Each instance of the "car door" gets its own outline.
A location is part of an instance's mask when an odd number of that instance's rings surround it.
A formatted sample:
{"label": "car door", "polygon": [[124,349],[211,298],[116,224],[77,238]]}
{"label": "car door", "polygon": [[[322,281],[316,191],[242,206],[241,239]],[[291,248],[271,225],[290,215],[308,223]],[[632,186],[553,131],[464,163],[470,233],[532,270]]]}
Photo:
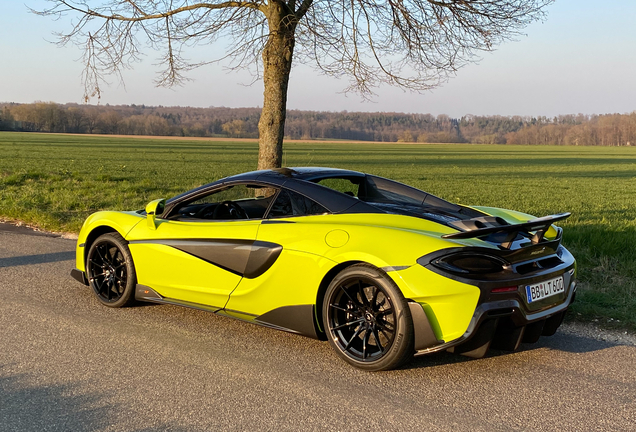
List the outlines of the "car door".
{"label": "car door", "polygon": [[335,263],[322,256],[329,247],[324,240],[329,227],[328,220],[330,216],[325,208],[310,199],[290,190],[283,188],[273,204],[266,219],[262,223],[257,236],[257,241],[268,244],[280,244],[282,249],[275,262],[270,263],[271,267],[256,278],[245,277],[231,295],[226,309],[258,316],[281,307],[314,305],[318,282]]}
{"label": "car door", "polygon": [[[127,236],[137,275],[138,283],[150,287],[162,296],[170,299],[222,309],[226,305],[229,295],[243,278],[248,259],[253,247],[261,220],[276,190],[248,184],[236,184],[222,187],[196,199],[180,203],[163,219],[157,218],[154,228],[146,223],[139,223]],[[259,189],[264,193],[259,195]]]}

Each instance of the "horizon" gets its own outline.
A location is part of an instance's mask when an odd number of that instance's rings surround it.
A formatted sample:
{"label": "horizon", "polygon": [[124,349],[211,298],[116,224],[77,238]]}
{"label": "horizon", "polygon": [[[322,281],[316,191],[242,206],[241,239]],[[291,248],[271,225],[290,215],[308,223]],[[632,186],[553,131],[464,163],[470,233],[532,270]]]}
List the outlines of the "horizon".
{"label": "horizon", "polygon": [[[498,114],[476,114],[468,113],[458,116],[452,116],[446,113],[435,114],[428,112],[380,111],[328,110],[307,109],[287,108],[288,111],[316,112],[338,114],[348,113],[357,114],[388,114],[411,115],[430,115],[434,117],[443,116],[447,116],[451,118],[461,119],[467,117],[499,117],[542,118],[546,118],[551,119],[556,117],[579,116],[586,116],[591,117],[595,116],[616,115],[630,115],[636,113],[636,108],[631,111],[625,112],[617,112],[569,113],[562,113],[554,115],[540,115]],[[153,105],[142,103],[120,104],[97,104],[70,102],[62,103],[54,101],[38,100],[29,102],[0,101],[0,106],[13,104],[18,105],[25,105],[41,103],[51,103],[63,106],[68,105],[75,105],[83,107],[142,107],[143,109],[152,108],[182,108],[205,109],[230,109],[234,110],[247,109],[262,109],[262,107],[256,106],[241,106],[237,107],[221,106],[202,106],[180,105]]]}

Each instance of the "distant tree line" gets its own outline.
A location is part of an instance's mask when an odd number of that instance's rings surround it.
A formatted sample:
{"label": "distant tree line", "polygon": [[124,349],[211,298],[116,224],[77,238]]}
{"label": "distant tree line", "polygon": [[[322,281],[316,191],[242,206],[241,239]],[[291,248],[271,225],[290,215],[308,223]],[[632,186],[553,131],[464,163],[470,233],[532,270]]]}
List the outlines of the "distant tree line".
{"label": "distant tree line", "polygon": [[[333,139],[398,142],[512,144],[594,145],[607,146],[623,146],[636,145],[636,111],[630,114],[580,115],[563,115],[555,117],[485,116],[468,115],[458,119],[443,115],[391,113],[326,112],[289,110],[284,134],[287,139]],[[71,133],[205,137],[257,138],[260,108],[236,108],[214,107],[207,108],[147,106],[143,105],[101,106],[37,102],[32,104],[0,103],[0,130]]]}

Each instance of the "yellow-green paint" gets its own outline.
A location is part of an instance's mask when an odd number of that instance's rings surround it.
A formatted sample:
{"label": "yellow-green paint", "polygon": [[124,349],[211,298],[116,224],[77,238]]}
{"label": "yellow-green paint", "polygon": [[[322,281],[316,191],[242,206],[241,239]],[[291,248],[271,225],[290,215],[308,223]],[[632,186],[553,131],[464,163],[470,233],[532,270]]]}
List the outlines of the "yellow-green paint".
{"label": "yellow-green paint", "polygon": [[[125,212],[104,211],[97,212],[89,216],[85,221],[81,229],[78,237],[76,255],[76,268],[83,271],[86,271],[84,259],[89,246],[86,242],[90,233],[99,228],[107,228],[115,231],[125,238],[129,231],[140,222],[145,220],[145,216],[139,214],[135,212]],[[85,245],[83,248],[78,245]]]}
{"label": "yellow-green paint", "polygon": [[437,338],[448,342],[461,337],[466,331],[475,310],[480,294],[479,288],[450,279],[435,273],[419,265],[414,265],[406,269],[388,273],[396,283],[405,297],[422,304]]}
{"label": "yellow-green paint", "polygon": [[308,253],[285,249],[271,268],[260,277],[253,279],[244,278],[232,294],[226,308],[256,315],[260,315],[279,307],[308,304],[314,304],[319,283],[329,270],[337,264],[329,259]]}
{"label": "yellow-green paint", "polygon": [[151,287],[162,296],[215,307],[224,307],[228,300],[230,294],[237,286],[241,280],[239,276],[172,247],[143,241],[150,241],[176,239],[232,239],[255,240],[261,220],[208,221],[190,222],[155,219],[155,230],[145,224],[139,224],[126,236],[135,263],[138,283]]}
{"label": "yellow-green paint", "polygon": [[[81,230],[78,245],[84,242],[91,231],[102,226],[112,227],[130,242],[130,248],[136,268],[138,283],[149,286],[165,297],[258,315],[283,306],[316,303],[318,288],[325,275],[339,263],[364,262],[379,267],[409,267],[403,270],[388,272],[406,298],[421,303],[438,338],[448,342],[461,337],[467,329],[481,293],[477,287],[452,280],[430,271],[415,262],[419,257],[440,249],[467,245],[494,247],[477,239],[447,240],[440,238],[443,234],[455,232],[452,228],[419,218],[387,214],[355,214],[310,216],[276,219],[277,223],[264,223],[260,220],[209,221],[172,221],[156,218],[149,223],[150,218],[133,212],[99,212],[88,218]],[[283,245],[283,251],[271,268],[259,277],[252,279],[239,276],[172,247],[151,242],[165,239],[237,239],[266,241]],[[490,214],[502,217],[512,223],[526,221],[533,216],[511,211],[491,208],[478,208]],[[77,268],[84,270],[83,248],[78,247]],[[156,208],[159,199],[151,204]]]}
{"label": "yellow-green paint", "polygon": [[[157,199],[150,202],[145,208],[148,228],[152,230],[156,229],[156,217],[157,213],[161,213],[165,204],[166,199]],[[157,212],[158,208],[161,211]]]}

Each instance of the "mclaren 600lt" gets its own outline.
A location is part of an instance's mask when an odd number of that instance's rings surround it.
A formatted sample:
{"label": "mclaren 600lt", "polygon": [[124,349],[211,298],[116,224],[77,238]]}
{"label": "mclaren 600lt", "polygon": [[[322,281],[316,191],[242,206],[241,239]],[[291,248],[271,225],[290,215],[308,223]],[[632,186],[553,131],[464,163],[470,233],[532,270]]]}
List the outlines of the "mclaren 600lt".
{"label": "mclaren 600lt", "polygon": [[562,229],[553,224],[570,216],[567,212],[538,218],[511,210],[454,204],[407,185],[373,175],[353,171],[327,168],[285,168],[245,173],[216,181],[167,200],[152,200],[144,210],[126,212],[104,211],[91,215],[80,230],[73,278],[91,287],[100,302],[109,307],[127,306],[137,301],[183,305],[322,340],[328,340],[339,356],[357,368],[376,371],[399,367],[416,355],[444,350],[479,358],[491,348],[513,351],[521,345],[555,333],[575,295],[575,259],[561,244]]}

